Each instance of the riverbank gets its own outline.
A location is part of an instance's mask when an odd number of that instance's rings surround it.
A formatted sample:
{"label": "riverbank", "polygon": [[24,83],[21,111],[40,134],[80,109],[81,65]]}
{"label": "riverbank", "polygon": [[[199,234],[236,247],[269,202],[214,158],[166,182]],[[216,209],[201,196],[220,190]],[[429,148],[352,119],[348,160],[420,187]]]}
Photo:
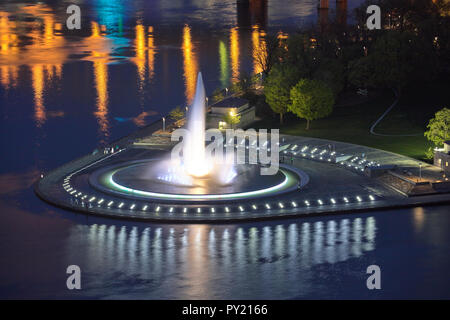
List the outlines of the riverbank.
{"label": "riverbank", "polygon": [[[117,193],[103,192],[94,187],[90,177],[98,171],[118,164],[123,165],[141,159],[158,159],[168,152],[171,140],[167,138],[167,150],[162,150],[161,137],[157,146],[148,145],[144,148],[139,145],[130,144],[112,154],[92,155],[70,163],[51,172],[36,184],[35,191],[40,198],[59,207],[88,214],[121,219],[167,222],[194,222],[223,223],[237,221],[275,219],[331,214],[354,213],[363,211],[437,204],[450,202],[450,195],[444,191],[433,190],[433,184],[439,181],[440,172],[436,167],[422,163],[420,181],[401,176],[404,171],[410,172],[412,177],[419,176],[417,161],[407,157],[377,149],[329,140],[283,135],[281,146],[289,147],[280,154],[281,161],[301,170],[308,176],[308,184],[303,184],[300,189],[279,195],[245,200],[207,203],[195,201],[161,201]],[[428,180],[428,189],[410,194],[398,183],[399,179],[413,186],[422,186]]]}
{"label": "riverbank", "polygon": [[279,127],[280,133],[284,134],[327,139],[367,146],[396,153],[423,161],[427,161],[425,153],[431,145],[423,135],[429,119],[450,100],[450,93],[445,89],[448,83],[441,82],[425,85],[421,89],[413,88],[403,93],[398,103],[377,125],[376,132],[390,136],[379,136],[371,134],[369,129],[372,125],[397,98],[391,90],[386,90],[362,103],[344,106],[337,106],[329,117],[313,121],[309,130],[305,129],[305,121],[290,114],[286,114],[284,124],[280,125],[276,116],[266,115],[262,120],[255,123],[253,127],[257,129]]}

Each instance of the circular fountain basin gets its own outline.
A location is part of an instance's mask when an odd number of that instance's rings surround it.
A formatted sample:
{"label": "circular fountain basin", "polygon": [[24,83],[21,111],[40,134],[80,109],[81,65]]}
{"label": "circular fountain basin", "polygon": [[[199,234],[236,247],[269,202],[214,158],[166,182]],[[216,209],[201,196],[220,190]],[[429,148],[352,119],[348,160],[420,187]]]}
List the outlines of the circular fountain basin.
{"label": "circular fountain basin", "polygon": [[296,168],[285,166],[281,167],[276,175],[261,175],[261,165],[255,164],[236,165],[238,175],[228,184],[222,185],[207,177],[196,179],[194,185],[190,186],[182,185],[173,182],[168,179],[163,179],[159,176],[151,173],[153,168],[157,166],[160,160],[152,159],[133,161],[113,165],[97,170],[90,175],[89,181],[92,186],[104,192],[131,198],[176,202],[214,202],[238,200],[261,197],[271,196],[296,190],[300,186],[305,185],[308,181],[307,175]]}

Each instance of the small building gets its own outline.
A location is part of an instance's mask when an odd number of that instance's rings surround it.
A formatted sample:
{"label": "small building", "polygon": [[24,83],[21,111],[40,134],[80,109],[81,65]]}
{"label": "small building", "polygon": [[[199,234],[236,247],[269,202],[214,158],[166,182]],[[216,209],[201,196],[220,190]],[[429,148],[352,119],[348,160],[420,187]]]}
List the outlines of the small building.
{"label": "small building", "polygon": [[255,107],[249,105],[249,101],[245,99],[237,97],[228,97],[214,104],[209,107],[206,119],[206,128],[213,128],[226,129],[231,127],[224,121],[225,115],[230,114],[235,114],[240,116],[240,122],[233,127],[237,128],[241,128],[246,127],[255,121]]}
{"label": "small building", "polygon": [[437,149],[434,154],[434,165],[439,167],[446,173],[450,173],[450,140],[448,140],[444,142],[444,148],[442,149]]}

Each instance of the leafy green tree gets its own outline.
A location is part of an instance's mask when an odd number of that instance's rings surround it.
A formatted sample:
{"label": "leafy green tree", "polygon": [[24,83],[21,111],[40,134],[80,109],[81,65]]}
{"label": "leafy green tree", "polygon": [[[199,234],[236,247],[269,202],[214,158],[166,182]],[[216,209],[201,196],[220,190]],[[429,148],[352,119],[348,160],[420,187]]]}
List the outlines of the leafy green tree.
{"label": "leafy green tree", "polygon": [[400,90],[407,84],[410,72],[411,74],[414,67],[411,63],[411,61],[406,60],[410,52],[411,48],[405,41],[404,35],[396,32],[392,32],[387,34],[376,41],[374,48],[374,53],[368,58],[372,58],[371,64],[373,69],[373,83],[383,87],[392,87]]}
{"label": "leafy green tree", "polygon": [[[448,12],[450,4],[448,0],[413,0],[415,1],[407,0],[380,0],[378,5],[382,8],[385,15],[385,21],[383,24],[389,25],[393,28],[396,28],[400,30],[419,30],[422,22],[431,18],[435,18],[441,14],[441,13]],[[388,13],[392,16],[387,19]],[[368,7],[366,6],[364,10]]]}
{"label": "leafy green tree", "polygon": [[249,91],[251,83],[250,82],[250,78],[245,75],[241,74],[239,77],[238,81],[233,82],[229,87],[228,95],[229,94],[236,94],[238,95],[245,94]]}
{"label": "leafy green tree", "polygon": [[439,111],[435,113],[435,117],[430,120],[427,126],[428,130],[424,134],[426,138],[430,141],[437,147],[443,146],[444,141],[450,140],[450,109],[444,108]]}
{"label": "leafy green tree", "polygon": [[349,62],[348,82],[352,85],[356,87],[361,88],[373,87],[372,79],[373,69],[371,63],[371,59],[367,57],[365,57]]}
{"label": "leafy green tree", "polygon": [[432,80],[436,73],[437,61],[436,56],[431,44],[429,44],[413,33],[405,32],[390,31],[377,39],[374,45],[368,49],[368,55],[350,63],[349,81],[355,85],[360,86],[396,88],[400,92],[406,86],[412,82]]}
{"label": "leafy green tree", "polygon": [[[349,44],[347,43],[340,48],[340,59],[344,65],[347,65],[353,61],[355,61],[360,58],[364,57],[364,52],[365,51],[361,50],[361,46],[360,43],[353,44]],[[366,12],[365,15],[367,15]]]}
{"label": "leafy green tree", "polygon": [[234,124],[235,125],[239,123],[240,123],[241,117],[240,115],[233,112],[229,112],[223,116],[223,120],[229,125],[232,127],[230,128],[234,128]]}
{"label": "leafy green tree", "polygon": [[254,62],[257,67],[264,75],[268,75],[272,68],[276,63],[279,59],[281,53],[280,42],[276,35],[267,35],[263,41],[262,39],[258,48],[253,49]]}
{"label": "leafy green tree", "polygon": [[178,106],[177,107],[170,111],[169,115],[174,121],[178,121],[184,118],[185,117],[185,113],[184,112],[181,108],[182,107]]}
{"label": "leafy green tree", "polygon": [[322,82],[317,80],[302,79],[291,89],[290,93],[291,103],[288,108],[289,110],[300,118],[306,119],[307,122],[306,129],[309,130],[311,121],[328,116],[332,111],[334,103],[334,97],[333,92],[327,85]]}
{"label": "leafy green tree", "polygon": [[313,79],[322,81],[333,90],[333,92],[336,96],[341,92],[344,87],[345,76],[344,74],[345,70],[343,65],[336,59],[324,59],[320,63],[317,69],[314,74]]}
{"label": "leafy green tree", "polygon": [[287,112],[290,101],[290,89],[295,83],[297,79],[296,69],[291,67],[287,65],[277,64],[272,69],[266,79],[265,78],[264,89],[265,99],[268,104],[275,113],[279,114],[281,125],[283,122],[283,115]]}
{"label": "leafy green tree", "polygon": [[284,51],[283,61],[284,61],[296,69],[298,74],[299,74],[299,78],[307,78],[311,77],[317,61],[317,58],[315,53],[310,39],[310,35],[306,34],[295,34],[290,36],[287,41],[287,47],[288,49]]}
{"label": "leafy green tree", "polygon": [[217,89],[213,91],[212,96],[212,101],[213,99],[212,103],[215,103],[220,101],[224,99],[224,97],[223,90],[221,89]]}
{"label": "leafy green tree", "polygon": [[239,81],[237,83],[239,87],[238,93],[239,92],[243,92],[241,93],[246,94],[250,91],[252,84],[252,78],[248,73],[244,72],[242,72],[239,77]]}

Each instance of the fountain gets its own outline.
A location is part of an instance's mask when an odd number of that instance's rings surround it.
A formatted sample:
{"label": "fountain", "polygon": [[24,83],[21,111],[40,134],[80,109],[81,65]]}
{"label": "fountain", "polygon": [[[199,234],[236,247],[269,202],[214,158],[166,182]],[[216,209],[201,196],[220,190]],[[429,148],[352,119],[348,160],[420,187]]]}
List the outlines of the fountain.
{"label": "fountain", "polygon": [[[335,151],[319,150],[308,145],[310,138],[290,137],[289,141],[277,141],[272,134],[270,141],[265,139],[266,132],[245,131],[244,136],[232,130],[227,132],[225,144],[220,143],[223,138],[219,130],[205,132],[205,91],[202,78],[199,73],[195,95],[184,131],[192,134],[181,135],[180,131],[171,133],[173,139],[184,138],[169,152],[170,143],[152,135],[144,140],[131,140],[127,137],[118,150],[110,154],[92,153],[50,172],[39,180],[35,188],[37,194],[43,199],[60,207],[103,216],[158,221],[209,222],[227,222],[248,219],[261,219],[368,209],[390,205],[412,204],[383,186],[357,173],[364,170],[364,163],[339,165]],[[309,181],[309,175],[297,166],[305,166],[313,175],[313,183],[307,188],[303,188]],[[368,186],[378,194],[364,195]],[[204,145],[212,134],[216,143]],[[387,200],[378,205],[374,202],[387,196]],[[281,159],[291,164],[278,163],[280,153]],[[227,152],[223,158],[224,146]]]}
{"label": "fountain", "polygon": [[189,114],[187,117],[187,128],[190,133],[190,137],[187,144],[187,148],[185,148],[186,153],[184,156],[185,167],[187,173],[195,177],[201,177],[207,175],[211,169],[211,165],[205,157],[205,104],[206,96],[201,73],[198,73],[196,91],[192,105],[189,109]]}
{"label": "fountain", "polygon": [[[223,201],[266,196],[295,190],[299,183],[299,175],[293,169],[281,168],[275,175],[260,175],[261,164],[234,164],[235,155],[233,150],[232,155],[217,157],[217,152],[212,156],[206,155],[205,136],[206,95],[201,73],[199,73],[195,95],[187,117],[186,127],[189,133],[182,149],[182,156],[167,158],[147,158],[120,163],[97,170],[90,175],[89,181],[92,186],[104,192],[118,194],[141,199],[151,199],[163,201],[203,201]],[[246,147],[240,143],[238,147]]]}
{"label": "fountain", "polygon": [[222,162],[223,157],[217,158],[215,153],[213,157],[206,155],[205,140],[205,116],[206,108],[205,103],[206,99],[205,94],[205,90],[200,72],[198,75],[196,91],[194,99],[187,116],[186,126],[187,130],[181,129],[180,132],[187,133],[183,135],[183,142],[182,155],[178,153],[172,153],[170,159],[164,159],[157,162],[149,164],[149,170],[142,176],[148,181],[152,181],[156,179],[163,183],[175,186],[190,187],[200,193],[200,189],[205,189],[215,186],[223,186],[232,183],[233,179],[237,176],[237,172],[233,163],[234,153],[232,158],[227,158]]}
{"label": "fountain", "polygon": [[189,109],[189,113],[187,116],[186,126],[189,133],[186,143],[184,145],[182,158],[172,156],[172,160],[164,162],[165,168],[159,171],[176,173],[172,177],[181,184],[193,186],[197,186],[200,184],[216,184],[223,185],[230,184],[237,175],[235,167],[233,163],[234,155],[222,161],[223,157],[219,160],[215,157],[211,157],[205,153],[205,129],[206,99],[205,90],[201,73],[198,74],[196,90],[193,102]]}

